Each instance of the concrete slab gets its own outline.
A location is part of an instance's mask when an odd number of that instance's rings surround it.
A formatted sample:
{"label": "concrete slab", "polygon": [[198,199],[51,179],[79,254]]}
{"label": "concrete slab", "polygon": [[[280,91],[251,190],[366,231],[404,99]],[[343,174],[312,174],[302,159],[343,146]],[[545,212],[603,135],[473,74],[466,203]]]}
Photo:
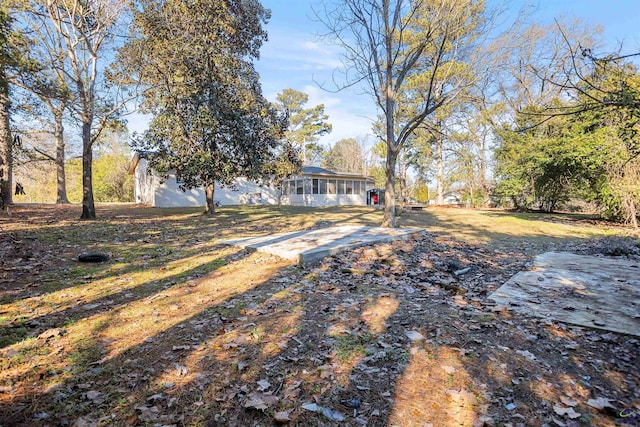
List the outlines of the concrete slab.
{"label": "concrete slab", "polygon": [[536,257],[532,270],[518,273],[492,294],[489,298],[511,310],[534,316],[587,327],[640,336],[640,262],[623,259],[597,257],[558,252],[547,252]]}
{"label": "concrete slab", "polygon": [[387,228],[363,226],[337,226],[320,229],[294,232],[265,236],[222,241],[223,244],[238,246],[265,252],[298,262],[301,265],[311,263],[332,255],[357,247],[396,240],[408,239],[423,232],[420,228]]}

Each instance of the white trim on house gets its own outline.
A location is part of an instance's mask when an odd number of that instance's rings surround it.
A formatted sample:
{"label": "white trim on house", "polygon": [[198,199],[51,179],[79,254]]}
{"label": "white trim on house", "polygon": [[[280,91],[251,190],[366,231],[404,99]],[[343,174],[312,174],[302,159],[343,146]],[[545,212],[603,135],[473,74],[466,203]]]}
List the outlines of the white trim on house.
{"label": "white trim on house", "polygon": [[305,167],[302,176],[293,177],[284,183],[284,193],[288,200],[288,204],[300,206],[327,206],[350,205],[366,205],[367,199],[366,192],[374,187],[371,179],[360,175],[336,173],[327,170],[315,171],[321,168]]}
{"label": "white trim on house", "polygon": [[[325,169],[305,166],[302,175],[285,181],[283,194],[280,198],[280,190],[270,185],[261,185],[245,178],[238,178],[231,187],[216,186],[213,199],[221,205],[241,205],[246,204],[277,205],[279,196],[282,205],[313,206],[366,205],[366,191],[374,187],[372,178],[352,174],[336,173]],[[149,168],[148,162],[145,158],[135,154],[128,173],[134,176],[134,195],[136,203],[141,203],[156,207],[194,207],[205,206],[205,193],[201,187],[183,191],[180,187],[173,172],[165,179]],[[299,181],[303,183],[302,192],[298,193],[297,185]],[[331,192],[331,182],[334,182],[335,191]]]}

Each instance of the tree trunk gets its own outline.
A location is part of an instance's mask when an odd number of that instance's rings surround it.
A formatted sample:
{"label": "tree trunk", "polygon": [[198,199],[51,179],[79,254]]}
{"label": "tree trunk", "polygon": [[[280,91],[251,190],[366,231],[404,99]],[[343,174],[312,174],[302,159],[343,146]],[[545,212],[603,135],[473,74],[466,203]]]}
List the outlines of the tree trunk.
{"label": "tree trunk", "polygon": [[395,187],[396,165],[397,157],[401,147],[396,144],[395,133],[395,100],[396,94],[393,85],[394,72],[392,60],[394,53],[393,29],[389,28],[389,0],[383,0],[381,6],[383,19],[385,27],[384,39],[385,47],[385,51],[387,62],[384,67],[384,90],[386,129],[386,138],[387,152],[385,170],[386,168],[385,203],[382,227],[397,228],[396,213]]}
{"label": "tree trunk", "polygon": [[69,203],[67,196],[66,189],[65,166],[65,152],[64,129],[62,119],[62,114],[55,114],[54,136],[56,141],[56,160],[55,160],[57,172],[57,195],[56,204],[65,204]]}
{"label": "tree trunk", "polygon": [[395,197],[395,177],[396,163],[398,152],[391,150],[391,147],[387,147],[387,152],[385,169],[386,173],[385,196],[384,202],[385,202],[382,227],[397,228]]}
{"label": "tree trunk", "polygon": [[485,134],[481,135],[480,150],[480,168],[479,172],[480,176],[480,188],[482,192],[483,199],[482,203],[482,207],[487,207],[490,201],[489,194],[489,188],[486,171],[486,162],[487,164],[486,155],[486,139]]}
{"label": "tree trunk", "polygon": [[211,215],[215,213],[215,204],[214,200],[215,186],[214,184],[208,184],[205,188],[206,203],[206,207],[205,214]]}
{"label": "tree trunk", "polygon": [[4,71],[0,64],[0,209],[6,210],[9,205],[13,204],[12,193],[12,173],[13,166],[12,139],[10,127],[10,109],[9,86]]}
{"label": "tree trunk", "polygon": [[403,207],[406,205],[408,196],[407,181],[407,163],[406,156],[402,155],[400,158],[401,166],[400,164],[401,170],[400,184],[401,188],[401,204]]}
{"label": "tree trunk", "polygon": [[83,188],[83,209],[81,219],[95,219],[96,217],[92,183],[92,155],[91,132],[91,124],[86,122],[82,126],[83,152],[83,172],[82,176]]}
{"label": "tree trunk", "polygon": [[634,195],[631,193],[627,193],[624,197],[624,204],[626,204],[625,209],[627,217],[625,222],[632,226],[634,229],[638,229],[638,212],[634,198]]}
{"label": "tree trunk", "polygon": [[436,135],[436,151],[437,171],[436,175],[437,193],[437,205],[444,205],[444,170],[443,147],[443,143],[441,134]]}

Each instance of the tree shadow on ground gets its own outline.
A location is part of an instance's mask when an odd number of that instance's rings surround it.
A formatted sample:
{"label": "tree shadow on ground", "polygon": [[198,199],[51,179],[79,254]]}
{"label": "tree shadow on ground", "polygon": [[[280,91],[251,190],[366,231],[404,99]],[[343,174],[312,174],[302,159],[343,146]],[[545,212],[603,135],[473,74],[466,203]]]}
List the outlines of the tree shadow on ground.
{"label": "tree shadow on ground", "polygon": [[[63,334],[16,343],[3,351],[0,403],[0,423],[7,425],[97,424],[112,425],[177,424],[192,425],[271,425],[277,413],[290,419],[293,425],[360,425],[365,418],[370,426],[398,425],[409,426],[431,422],[436,426],[470,425],[486,416],[495,422],[521,422],[537,426],[549,421],[561,393],[583,400],[575,408],[590,416],[591,425],[607,425],[611,417],[583,407],[585,395],[617,393],[615,405],[638,405],[638,346],[617,335],[603,339],[601,334],[550,324],[495,310],[486,302],[486,295],[531,259],[527,251],[508,253],[483,246],[447,241],[441,237],[423,236],[417,240],[357,249],[301,270],[267,255],[239,253],[229,257],[226,264],[191,279],[181,276],[178,282],[78,320]],[[455,279],[447,264],[452,261],[477,264],[479,272]],[[346,421],[331,421],[326,415],[301,408],[307,402],[342,413]],[[454,279],[457,289],[443,286]],[[517,411],[506,409],[509,403],[515,403]]]}
{"label": "tree shadow on ground", "polygon": [[[49,329],[63,327],[107,310],[117,310],[118,306],[123,306],[154,295],[186,281],[202,276],[203,274],[218,270],[227,264],[227,259],[237,258],[241,251],[232,251],[226,250],[220,257],[208,262],[203,262],[192,268],[184,269],[178,273],[166,273],[161,276],[156,276],[152,280],[140,282],[126,275],[136,269],[128,269],[112,276],[120,276],[115,284],[109,277],[97,284],[98,278],[89,283],[92,288],[99,287],[110,288],[100,292],[98,297],[93,296],[94,292],[88,291],[84,292],[86,296],[78,293],[71,299],[53,306],[46,301],[42,301],[42,294],[32,299],[38,301],[18,300],[18,305],[29,305],[31,309],[29,314],[19,310],[11,311],[5,306],[2,313],[15,316],[11,322],[5,323],[4,328],[9,331],[19,329],[26,331],[23,338],[18,334],[2,334],[0,349],[13,344],[29,337],[35,337]],[[55,300],[62,300],[64,295],[54,295]],[[74,286],[83,287],[83,282]]]}

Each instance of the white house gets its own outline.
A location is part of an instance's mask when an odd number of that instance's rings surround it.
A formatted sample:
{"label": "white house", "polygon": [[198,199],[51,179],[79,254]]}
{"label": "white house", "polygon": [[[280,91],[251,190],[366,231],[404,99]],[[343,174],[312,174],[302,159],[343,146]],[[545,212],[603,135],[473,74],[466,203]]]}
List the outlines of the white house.
{"label": "white house", "polygon": [[283,190],[283,203],[286,198],[286,204],[300,206],[325,206],[348,205],[367,205],[367,191],[373,188],[373,178],[356,174],[340,173],[313,166],[304,166],[302,176],[292,177],[286,181]]}
{"label": "white house", "polygon": [[[270,185],[262,185],[244,178],[237,178],[231,187],[215,186],[214,200],[220,205],[263,204],[276,205],[280,196],[280,203],[284,205],[312,206],[351,205],[366,205],[366,191],[374,187],[372,178],[354,174],[339,173],[316,167],[304,166],[302,175],[294,177],[284,182],[283,191]],[[196,188],[184,191],[179,188],[180,183],[175,174],[170,172],[168,177],[164,179],[149,167],[146,156],[136,153],[129,168],[129,174],[134,176],[134,194],[136,203],[141,203],[156,207],[190,207],[205,206],[205,194],[203,188]]]}

